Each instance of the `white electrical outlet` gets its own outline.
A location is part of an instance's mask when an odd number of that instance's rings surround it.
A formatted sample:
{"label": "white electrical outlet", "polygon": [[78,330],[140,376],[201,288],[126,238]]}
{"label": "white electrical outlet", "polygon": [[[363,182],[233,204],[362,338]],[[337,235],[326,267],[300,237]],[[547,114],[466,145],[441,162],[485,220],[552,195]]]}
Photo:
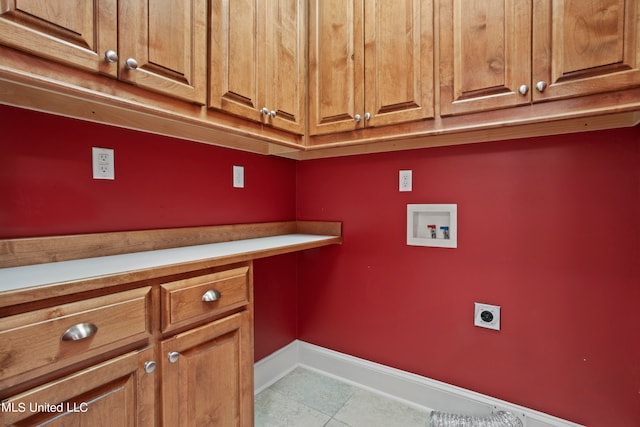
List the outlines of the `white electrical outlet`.
{"label": "white electrical outlet", "polygon": [[399,191],[402,192],[411,192],[412,190],[412,170],[400,170],[399,173]]}
{"label": "white electrical outlet", "polygon": [[233,166],[233,187],[236,188],[244,188],[244,167],[242,166]]}
{"label": "white electrical outlet", "polygon": [[92,156],[93,178],[98,179],[115,180],[114,159],[114,149],[92,147]]}
{"label": "white electrical outlet", "polygon": [[495,330],[500,330],[500,306],[486,304],[480,303],[475,303],[474,314],[474,325]]}

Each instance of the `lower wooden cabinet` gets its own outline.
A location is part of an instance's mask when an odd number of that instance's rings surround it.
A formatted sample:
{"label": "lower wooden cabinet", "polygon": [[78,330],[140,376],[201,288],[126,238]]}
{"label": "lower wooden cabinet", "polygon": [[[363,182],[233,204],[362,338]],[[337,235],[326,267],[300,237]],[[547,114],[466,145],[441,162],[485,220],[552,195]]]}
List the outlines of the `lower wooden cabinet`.
{"label": "lower wooden cabinet", "polygon": [[157,373],[149,369],[145,370],[145,365],[153,359],[153,350],[149,348],[144,350],[126,354],[60,379],[7,398],[1,402],[0,426],[31,426],[36,425],[59,426],[156,426],[154,390],[155,377]]}
{"label": "lower wooden cabinet", "polygon": [[251,261],[192,272],[188,271],[166,278],[156,277],[127,290],[84,299],[81,294],[69,295],[69,300],[0,318],[0,426],[194,426],[247,427],[253,425],[253,343],[252,268]]}
{"label": "lower wooden cabinet", "polygon": [[253,352],[250,313],[244,311],[178,335],[160,343],[162,358],[162,418],[164,426],[209,426],[240,427],[253,425]]}

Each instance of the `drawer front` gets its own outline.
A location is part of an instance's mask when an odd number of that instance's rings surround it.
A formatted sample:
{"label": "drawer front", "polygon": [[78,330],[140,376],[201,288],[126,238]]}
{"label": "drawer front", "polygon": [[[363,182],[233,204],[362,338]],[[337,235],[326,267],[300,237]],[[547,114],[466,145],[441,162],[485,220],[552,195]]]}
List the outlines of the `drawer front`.
{"label": "drawer front", "polygon": [[147,340],[150,336],[150,286],[129,291],[94,298],[8,317],[0,319],[0,386],[7,387],[98,355],[102,353]]}
{"label": "drawer front", "polygon": [[249,273],[249,267],[241,267],[224,271],[163,284],[161,288],[162,312],[162,327],[164,332],[173,330],[223,313],[230,310],[249,304],[250,298]]}

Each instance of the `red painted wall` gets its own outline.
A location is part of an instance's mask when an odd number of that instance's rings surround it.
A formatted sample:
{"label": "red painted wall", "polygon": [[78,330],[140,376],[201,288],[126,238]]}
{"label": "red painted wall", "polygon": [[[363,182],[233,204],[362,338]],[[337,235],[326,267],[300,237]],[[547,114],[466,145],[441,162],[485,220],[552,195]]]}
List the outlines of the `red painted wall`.
{"label": "red painted wall", "polygon": [[[470,389],[593,427],[632,427],[640,424],[640,127],[629,129],[302,162],[298,164],[297,210],[299,219],[344,220],[344,245],[299,254],[299,339]],[[406,246],[406,205],[410,203],[458,203],[458,249]],[[502,329],[498,332],[473,326],[473,302],[502,305]],[[413,169],[414,192],[398,193],[398,170]]]}
{"label": "red painted wall", "polygon": [[[640,319],[637,313],[640,296],[640,128],[525,140],[303,162],[294,162],[0,106],[0,238],[185,226],[301,219],[344,220],[345,244],[255,261],[256,361],[297,338],[434,378],[592,426],[630,427],[640,425]],[[406,203],[458,203],[459,212],[459,246],[457,250],[405,246]],[[116,181],[96,181],[91,178],[91,146],[115,148]],[[503,328],[498,332],[472,327],[473,301],[502,305]],[[398,169],[414,170],[414,192],[397,192]],[[245,165],[247,188],[240,190],[231,187],[231,166]]]}
{"label": "red painted wall", "polygon": [[[0,105],[0,238],[8,238],[128,230],[290,220],[295,218],[295,161],[253,154],[44,114]],[[296,338],[296,322],[295,299],[290,307],[283,306],[282,294],[271,293],[267,286],[275,286],[295,297],[296,275],[296,258],[276,257],[272,262],[256,261],[254,274],[256,309],[256,355],[268,354]],[[115,181],[92,180],[91,146],[115,148]],[[232,165],[245,165],[245,189],[232,188]]]}
{"label": "red painted wall", "polygon": [[255,303],[254,307],[255,327],[254,339],[255,351],[255,361],[258,361],[279,349],[289,344],[297,338],[297,253],[293,253],[255,260],[254,263],[254,297]]}
{"label": "red painted wall", "polygon": [[[295,161],[253,154],[39,113],[0,105],[1,140],[0,145],[0,192],[2,207],[0,214],[0,238],[107,231],[287,220],[295,218]],[[92,180],[91,151],[92,146],[115,149],[115,181]],[[245,165],[245,189],[232,188],[232,165]]]}

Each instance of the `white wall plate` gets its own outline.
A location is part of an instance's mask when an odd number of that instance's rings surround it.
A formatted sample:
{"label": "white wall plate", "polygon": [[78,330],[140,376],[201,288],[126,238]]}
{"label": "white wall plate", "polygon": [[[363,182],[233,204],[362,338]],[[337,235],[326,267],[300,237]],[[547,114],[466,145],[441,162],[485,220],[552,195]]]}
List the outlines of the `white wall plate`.
{"label": "white wall plate", "polygon": [[474,303],[474,325],[477,326],[495,330],[500,330],[500,306],[493,305],[480,303]]}
{"label": "white wall plate", "polygon": [[409,204],[407,207],[407,245],[418,246],[425,246],[449,248],[457,248],[457,204]]}

